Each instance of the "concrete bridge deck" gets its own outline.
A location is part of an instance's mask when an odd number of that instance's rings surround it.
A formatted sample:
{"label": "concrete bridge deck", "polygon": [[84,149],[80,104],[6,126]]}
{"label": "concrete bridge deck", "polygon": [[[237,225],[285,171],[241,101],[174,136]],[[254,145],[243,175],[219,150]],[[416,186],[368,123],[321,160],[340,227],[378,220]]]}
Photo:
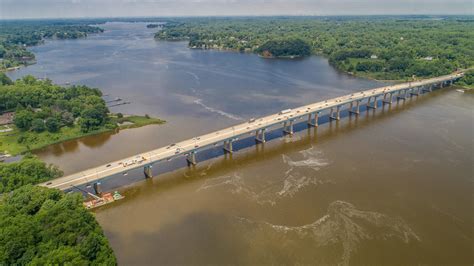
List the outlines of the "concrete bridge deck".
{"label": "concrete bridge deck", "polygon": [[393,99],[403,100],[408,97],[432,90],[433,86],[438,86],[442,87],[462,77],[464,73],[460,72],[454,74],[423,80],[399,84],[367,90],[287,110],[243,123],[217,131],[173,144],[147,152],[139,154],[80,172],[43,183],[39,185],[64,190],[70,189],[74,186],[94,183],[103,178],[114,175],[124,173],[137,168],[144,168],[145,177],[152,177],[151,166],[155,163],[185,156],[189,164],[196,164],[195,153],[199,150],[208,147],[223,144],[225,152],[232,152],[232,142],[243,136],[255,133],[256,142],[265,142],[265,130],[274,127],[283,125],[283,130],[289,134],[293,134],[293,122],[300,119],[308,119],[308,126],[317,126],[319,114],[329,111],[330,119],[339,120],[343,106],[348,106],[348,111],[354,114],[359,114],[359,108],[362,103],[367,105],[367,108],[377,108],[378,97],[382,97],[383,104],[391,104]]}

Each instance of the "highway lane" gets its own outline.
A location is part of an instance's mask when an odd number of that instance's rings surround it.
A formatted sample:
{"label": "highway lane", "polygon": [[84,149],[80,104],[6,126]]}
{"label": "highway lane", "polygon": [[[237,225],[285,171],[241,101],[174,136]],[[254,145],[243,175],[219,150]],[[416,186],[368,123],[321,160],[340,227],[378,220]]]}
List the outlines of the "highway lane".
{"label": "highway lane", "polygon": [[112,175],[124,173],[134,169],[143,167],[161,161],[168,160],[188,154],[197,150],[238,138],[247,134],[253,134],[258,130],[265,129],[290,121],[308,117],[309,114],[326,111],[332,108],[353,102],[366,100],[369,97],[381,96],[387,93],[392,93],[407,89],[434,84],[455,79],[462,77],[463,73],[455,73],[457,74],[448,75],[435,78],[412,82],[393,85],[354,93],[299,107],[287,112],[283,113],[274,114],[250,121],[197,137],[164,147],[116,161],[107,164],[53,180],[40,184],[42,186],[64,190],[70,189],[71,187],[94,182],[101,179]]}

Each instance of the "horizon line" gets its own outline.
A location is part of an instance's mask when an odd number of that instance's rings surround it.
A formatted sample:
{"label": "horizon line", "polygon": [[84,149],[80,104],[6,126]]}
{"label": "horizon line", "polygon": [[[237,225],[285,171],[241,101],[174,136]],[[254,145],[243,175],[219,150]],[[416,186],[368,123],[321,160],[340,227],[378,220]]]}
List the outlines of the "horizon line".
{"label": "horizon line", "polygon": [[0,18],[0,21],[17,20],[44,20],[67,19],[122,19],[145,18],[154,18],[152,19],[161,18],[230,18],[241,18],[252,17],[256,18],[261,17],[388,17],[419,16],[423,16],[427,17],[434,16],[449,16],[453,17],[458,16],[474,17],[474,14],[445,14],[441,13],[437,14],[417,13],[410,14],[339,14],[341,15],[333,14],[323,15],[319,14],[307,15],[287,14],[257,15],[173,15],[151,16],[118,16],[96,17],[91,16],[73,17],[33,17],[11,18]]}

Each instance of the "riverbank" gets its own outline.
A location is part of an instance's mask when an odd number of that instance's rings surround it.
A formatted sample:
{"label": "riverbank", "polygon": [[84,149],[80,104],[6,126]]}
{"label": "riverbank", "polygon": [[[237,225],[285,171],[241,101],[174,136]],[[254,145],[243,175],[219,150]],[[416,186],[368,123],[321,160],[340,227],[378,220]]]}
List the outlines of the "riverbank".
{"label": "riverbank", "polygon": [[111,128],[105,127],[92,131],[86,133],[82,132],[80,126],[76,125],[72,127],[63,127],[57,133],[46,132],[37,133],[29,131],[24,132],[11,125],[11,131],[5,132],[0,132],[0,151],[14,156],[20,154],[37,150],[44,148],[48,146],[88,136],[128,129],[137,128],[155,124],[164,124],[166,121],[156,118],[145,116],[130,115],[119,118],[115,116],[109,117],[116,126]]}
{"label": "riverbank", "polygon": [[[210,50],[235,53],[252,54],[257,55],[259,58],[271,60],[300,60],[308,57],[315,56],[319,56],[329,60],[329,56],[325,54],[321,53],[314,53],[308,56],[295,55],[283,56],[273,56],[269,55],[261,54],[254,50],[247,49],[243,51],[235,48],[218,46],[220,47],[205,46],[205,48],[193,46],[188,45],[188,49],[195,50]],[[336,65],[332,64],[330,65],[339,72],[359,78],[363,78],[375,81],[381,82],[398,83],[407,82],[410,80],[402,79],[385,79],[380,77],[380,72],[363,72],[355,71],[353,72],[345,70]],[[155,37],[156,40],[167,42],[172,42],[189,41],[189,39],[164,39]]]}

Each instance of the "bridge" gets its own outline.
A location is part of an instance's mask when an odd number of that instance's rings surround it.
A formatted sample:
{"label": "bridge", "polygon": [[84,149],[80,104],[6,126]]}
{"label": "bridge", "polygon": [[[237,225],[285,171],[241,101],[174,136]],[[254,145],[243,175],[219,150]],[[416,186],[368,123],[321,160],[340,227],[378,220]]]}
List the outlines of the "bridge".
{"label": "bridge", "polygon": [[360,115],[360,108],[363,104],[368,108],[376,109],[380,100],[382,105],[391,104],[395,100],[404,100],[410,97],[417,96],[423,93],[430,92],[436,87],[443,87],[451,84],[463,76],[464,72],[458,72],[453,74],[434,78],[382,87],[358,92],[295,108],[281,111],[281,112],[256,119],[204,135],[196,137],[120,160],[56,179],[40,184],[40,186],[65,190],[85,184],[93,184],[96,189],[99,180],[114,175],[127,173],[132,170],[143,167],[145,178],[152,178],[152,164],[164,161],[185,157],[189,166],[197,164],[196,154],[199,150],[222,145],[225,153],[233,153],[232,143],[241,138],[246,138],[250,134],[255,135],[256,144],[265,142],[265,133],[281,127],[286,134],[293,134],[293,125],[300,120],[305,119],[309,127],[317,127],[319,118],[323,113],[329,115],[330,120],[340,120],[341,111],[347,111],[351,114]]}

